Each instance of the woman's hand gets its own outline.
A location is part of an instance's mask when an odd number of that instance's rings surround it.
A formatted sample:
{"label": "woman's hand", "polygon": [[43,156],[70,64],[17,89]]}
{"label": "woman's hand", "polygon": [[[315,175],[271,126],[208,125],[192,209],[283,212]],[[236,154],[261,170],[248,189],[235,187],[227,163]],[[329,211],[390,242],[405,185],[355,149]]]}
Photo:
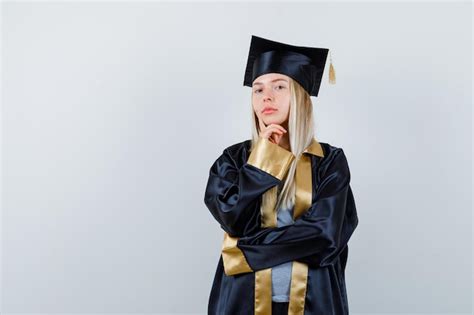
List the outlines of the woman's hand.
{"label": "woman's hand", "polygon": [[260,128],[260,132],[259,136],[263,138],[267,139],[273,143],[278,144],[280,143],[281,139],[283,136],[283,134],[287,132],[283,127],[277,124],[271,124],[267,126],[264,124],[263,120],[259,119],[258,118]]}

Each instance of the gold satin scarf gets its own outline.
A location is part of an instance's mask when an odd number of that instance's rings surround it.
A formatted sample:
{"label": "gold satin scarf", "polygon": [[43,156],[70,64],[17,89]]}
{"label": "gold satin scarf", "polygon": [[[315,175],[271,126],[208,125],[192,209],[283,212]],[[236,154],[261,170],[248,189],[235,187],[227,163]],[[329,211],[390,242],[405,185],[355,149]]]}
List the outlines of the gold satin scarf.
{"label": "gold satin scarf", "polygon": [[[295,202],[293,214],[294,221],[301,216],[311,205],[312,201],[312,174],[311,157],[307,154],[311,154],[323,157],[324,155],[321,145],[317,140],[313,138],[311,143],[304,151],[297,163],[295,177]],[[292,261],[292,268],[288,315],[304,315],[304,310],[307,285],[308,268],[307,264],[295,261]],[[272,315],[272,279],[271,274],[272,268],[255,271],[255,299],[254,303],[255,315]],[[276,194],[278,190],[274,186],[270,192],[272,195],[271,202],[262,212],[262,227],[277,227],[277,213],[275,208],[277,198]]]}

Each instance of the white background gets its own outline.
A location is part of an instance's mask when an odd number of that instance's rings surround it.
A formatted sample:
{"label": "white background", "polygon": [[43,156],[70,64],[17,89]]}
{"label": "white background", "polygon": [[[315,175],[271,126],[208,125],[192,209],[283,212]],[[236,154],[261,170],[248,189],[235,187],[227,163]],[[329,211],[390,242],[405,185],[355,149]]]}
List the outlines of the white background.
{"label": "white background", "polygon": [[242,86],[251,34],[295,45],[331,48],[337,84],[329,86],[327,68],[318,98],[313,97],[318,139],[344,149],[351,169],[353,190],[360,222],[350,242],[346,281],[351,313],[471,313],[472,301],[472,3],[255,3],[199,3],[107,2],[23,3],[2,3],[2,313],[28,312],[39,313],[206,313],[208,298],[219,256],[223,233],[203,202],[204,190],[210,166],[225,147],[250,138],[250,88]]}

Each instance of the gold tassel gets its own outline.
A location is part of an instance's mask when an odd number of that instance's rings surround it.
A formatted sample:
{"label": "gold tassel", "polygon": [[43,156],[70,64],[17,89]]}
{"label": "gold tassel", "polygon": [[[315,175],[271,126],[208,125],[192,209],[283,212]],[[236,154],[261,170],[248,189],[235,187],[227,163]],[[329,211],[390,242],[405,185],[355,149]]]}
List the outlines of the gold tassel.
{"label": "gold tassel", "polygon": [[335,70],[332,62],[331,51],[329,51],[330,56],[330,60],[329,77],[329,82],[330,84],[334,84],[336,83]]}

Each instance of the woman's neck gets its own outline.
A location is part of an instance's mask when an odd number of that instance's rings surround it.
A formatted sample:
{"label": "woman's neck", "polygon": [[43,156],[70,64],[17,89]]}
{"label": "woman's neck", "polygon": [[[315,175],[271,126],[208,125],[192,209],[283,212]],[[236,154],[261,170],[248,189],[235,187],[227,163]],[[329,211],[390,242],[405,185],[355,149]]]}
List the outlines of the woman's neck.
{"label": "woman's neck", "polygon": [[279,147],[280,146],[285,149],[289,151],[291,151],[289,140],[288,134],[286,132],[281,139],[279,143]]}

